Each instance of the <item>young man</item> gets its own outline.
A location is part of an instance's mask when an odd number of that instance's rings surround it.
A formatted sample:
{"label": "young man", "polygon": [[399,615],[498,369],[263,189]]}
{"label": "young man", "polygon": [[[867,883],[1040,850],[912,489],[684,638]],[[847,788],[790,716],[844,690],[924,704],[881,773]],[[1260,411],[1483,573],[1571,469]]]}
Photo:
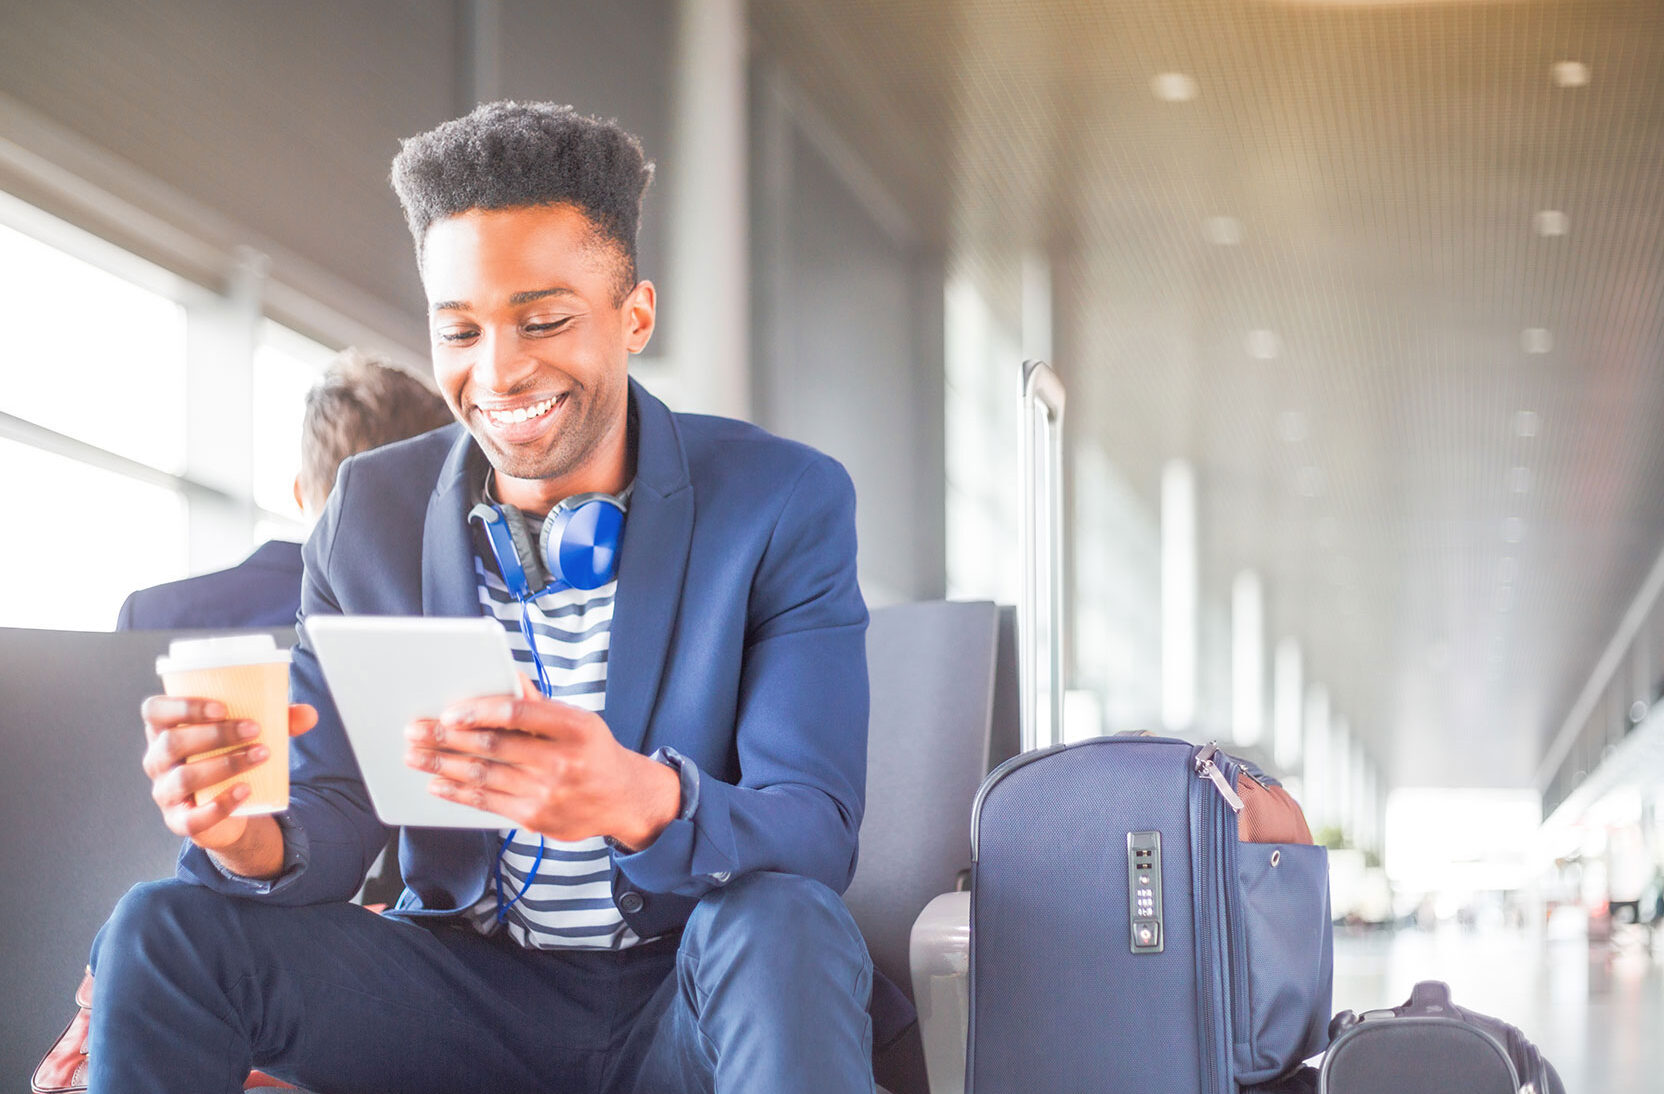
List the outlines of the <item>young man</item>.
{"label": "young man", "polygon": [[[351,347],[334,357],[322,379],[307,392],[301,435],[301,466],[294,483],[295,502],[309,523],[320,516],[341,462],[351,455],[439,428],[454,421],[445,403],[415,377],[357,349]],[[252,555],[234,567],[139,590],[128,596],[119,613],[116,630],[265,627],[286,626],[294,622],[299,608],[303,565],[301,544],[275,539],[261,545]]]}
{"label": "young man", "polygon": [[[244,740],[212,703],[159,697],[146,703],[146,771],[167,824],[186,838],[177,879],[138,887],[122,900],[93,948],[98,998],[90,1041],[93,1091],[237,1090],[251,1064],[319,1091],[870,1091],[870,959],[838,895],[852,875],[863,800],[867,703],[864,606],[856,583],[852,485],[834,460],[737,422],[672,413],[627,377],[626,362],[652,335],[656,290],[635,276],[635,227],[650,171],[633,136],[562,107],[496,103],[406,142],[393,167],[428,295],[436,379],[460,426],[349,460],[307,549],[302,612],[497,616],[530,666],[521,613],[549,676],[544,693],[464,702],[408,730],[406,763],[432,774],[432,793],[490,809],[517,822],[513,832],[420,829],[403,832],[404,896],[384,918],[346,903],[384,839],[309,648],[296,649],[292,808],[277,817],[233,818],[234,794],[196,804],[192,792],[262,760],[258,748],[191,763],[183,758]],[[520,512],[535,531],[546,512],[593,493],[628,507],[615,575],[592,590],[567,587],[517,602],[470,513],[482,504]]]}

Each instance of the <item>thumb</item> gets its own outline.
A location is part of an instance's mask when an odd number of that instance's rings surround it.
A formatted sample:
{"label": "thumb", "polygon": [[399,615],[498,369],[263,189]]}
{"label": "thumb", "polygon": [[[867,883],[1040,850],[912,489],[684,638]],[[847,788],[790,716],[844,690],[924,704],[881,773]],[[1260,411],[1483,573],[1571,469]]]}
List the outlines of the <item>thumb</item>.
{"label": "thumb", "polygon": [[517,673],[522,697],[529,699],[538,699],[543,697],[539,685],[524,673]]}
{"label": "thumb", "polygon": [[312,729],[318,723],[318,714],[315,708],[307,704],[294,704],[289,707],[289,733],[291,737],[298,736]]}

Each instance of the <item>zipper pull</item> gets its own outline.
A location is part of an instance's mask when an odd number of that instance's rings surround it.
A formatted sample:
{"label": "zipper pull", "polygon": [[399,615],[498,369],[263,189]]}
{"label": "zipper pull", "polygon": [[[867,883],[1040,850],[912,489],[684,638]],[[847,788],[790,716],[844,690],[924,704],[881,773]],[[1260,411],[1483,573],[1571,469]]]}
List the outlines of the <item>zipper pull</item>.
{"label": "zipper pull", "polygon": [[1243,807],[1243,802],[1224,775],[1214,763],[1212,757],[1218,753],[1217,743],[1210,742],[1196,755],[1195,766],[1198,776],[1211,781],[1234,813],[1240,813]]}

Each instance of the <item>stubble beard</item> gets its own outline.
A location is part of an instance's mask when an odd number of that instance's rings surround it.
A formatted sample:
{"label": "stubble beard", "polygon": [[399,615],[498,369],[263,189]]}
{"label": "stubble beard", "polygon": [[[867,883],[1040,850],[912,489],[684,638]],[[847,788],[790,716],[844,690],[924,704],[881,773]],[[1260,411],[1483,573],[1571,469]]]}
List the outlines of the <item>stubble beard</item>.
{"label": "stubble beard", "polygon": [[505,447],[490,434],[488,425],[470,429],[497,474],[523,480],[543,480],[560,478],[572,474],[597,452],[607,433],[607,413],[586,390],[575,388],[568,393],[565,405],[558,411],[566,420],[565,426],[542,442],[546,447],[533,451],[524,446]]}

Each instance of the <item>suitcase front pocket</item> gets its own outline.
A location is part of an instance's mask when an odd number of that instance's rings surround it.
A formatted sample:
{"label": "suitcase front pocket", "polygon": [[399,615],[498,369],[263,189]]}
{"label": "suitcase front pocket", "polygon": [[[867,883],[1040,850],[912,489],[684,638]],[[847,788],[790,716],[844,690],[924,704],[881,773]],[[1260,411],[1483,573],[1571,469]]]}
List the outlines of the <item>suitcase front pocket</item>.
{"label": "suitcase front pocket", "polygon": [[1233,1032],[1237,1082],[1246,1086],[1275,1078],[1322,1049],[1331,1003],[1332,945],[1326,847],[1298,844],[1238,844],[1235,903],[1231,910],[1234,929],[1232,943],[1243,948],[1231,965],[1241,972],[1232,987],[1237,996],[1237,1027]]}

